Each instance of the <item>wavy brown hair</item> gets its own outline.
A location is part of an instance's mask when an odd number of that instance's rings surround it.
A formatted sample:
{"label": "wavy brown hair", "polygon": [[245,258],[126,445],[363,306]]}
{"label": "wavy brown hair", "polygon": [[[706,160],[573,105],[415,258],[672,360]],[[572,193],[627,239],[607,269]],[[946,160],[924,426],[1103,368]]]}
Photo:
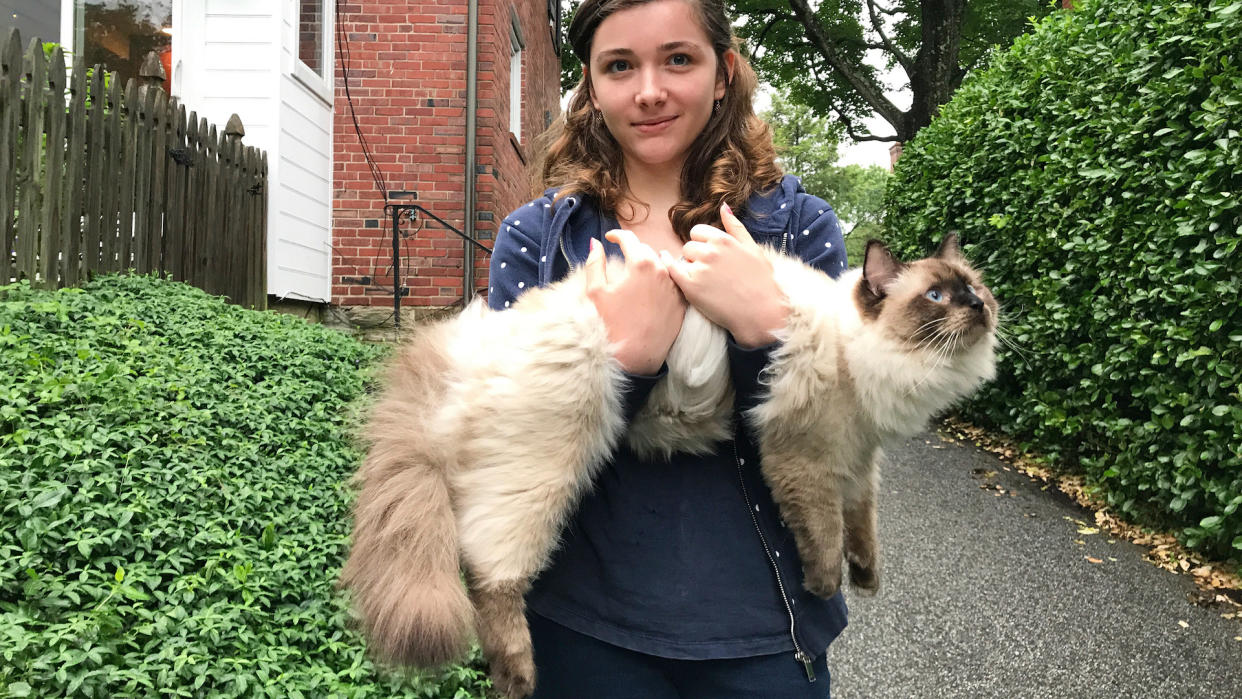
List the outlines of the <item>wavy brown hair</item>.
{"label": "wavy brown hair", "polygon": [[[673,229],[684,240],[688,240],[690,227],[700,223],[719,224],[719,205],[725,201],[737,215],[744,215],[750,195],[769,189],[778,183],[783,173],[776,162],[770,129],[753,111],[753,95],[758,83],[754,72],[741,53],[721,0],[682,0],[691,4],[712,44],[718,63],[718,76],[726,81],[726,91],[703,131],[690,146],[680,177],[682,199],[669,211]],[[628,190],[621,149],[601,118],[597,118],[590,97],[589,55],[596,28],[610,14],[657,0],[586,0],[579,8],[567,34],[575,54],[587,68],[584,77],[573,90],[566,114],[541,137],[541,155],[535,169],[536,192],[552,187],[560,187],[557,198],[573,195],[593,197],[604,212],[615,215]],[[728,76],[723,55],[732,48],[736,54],[732,79]]]}

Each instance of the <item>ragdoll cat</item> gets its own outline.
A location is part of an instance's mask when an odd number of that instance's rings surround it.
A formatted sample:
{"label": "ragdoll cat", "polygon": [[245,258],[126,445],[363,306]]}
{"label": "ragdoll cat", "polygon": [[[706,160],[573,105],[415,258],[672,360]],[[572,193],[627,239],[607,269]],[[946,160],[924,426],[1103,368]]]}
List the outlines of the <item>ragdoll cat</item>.
{"label": "ragdoll cat", "polygon": [[[533,578],[545,566],[573,507],[622,437],[641,455],[707,450],[732,436],[732,388],[729,384],[725,334],[691,307],[667,360],[668,372],[627,430],[620,400],[624,377],[610,350],[605,326],[584,292],[584,277],[578,272],[555,284],[526,292],[508,311],[495,313],[475,304],[454,319],[420,330],[395,360],[365,430],[369,449],[359,472],[352,550],[342,573],[372,651],[383,662],[427,667],[461,658],[475,629],[497,687],[509,697],[527,696],[533,689],[534,669],[523,599]],[[879,586],[875,501],[881,445],[914,434],[933,415],[993,376],[997,303],[948,235],[934,257],[903,265],[878,241],[869,242],[863,266],[834,280],[794,258],[767,251],[791,311],[762,378],[766,395],[746,414],[763,456],[761,469],[802,556],[806,588],[824,597],[840,588],[843,553],[849,561],[851,584],[872,592]]]}

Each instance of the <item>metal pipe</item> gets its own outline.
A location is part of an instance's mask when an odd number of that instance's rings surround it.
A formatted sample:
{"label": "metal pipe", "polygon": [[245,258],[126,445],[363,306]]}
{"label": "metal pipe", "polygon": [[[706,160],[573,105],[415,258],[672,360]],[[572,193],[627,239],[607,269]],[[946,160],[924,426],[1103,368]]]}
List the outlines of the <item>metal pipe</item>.
{"label": "metal pipe", "polygon": [[472,300],[474,293],[474,250],[471,243],[475,240],[476,198],[475,186],[476,180],[477,67],[478,19],[478,0],[467,0],[466,110],[465,135],[465,153],[464,210],[465,214],[464,229],[466,239],[463,243],[462,299],[463,307]]}

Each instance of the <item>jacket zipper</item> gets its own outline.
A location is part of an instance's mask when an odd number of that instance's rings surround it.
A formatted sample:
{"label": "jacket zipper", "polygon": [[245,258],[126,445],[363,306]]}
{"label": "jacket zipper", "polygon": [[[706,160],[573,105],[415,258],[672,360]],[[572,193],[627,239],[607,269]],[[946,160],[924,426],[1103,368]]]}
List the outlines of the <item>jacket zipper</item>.
{"label": "jacket zipper", "polygon": [[795,619],[789,599],[773,554],[759,525],[755,513],[755,507],[749,497],[743,474],[743,463],[738,453],[735,437],[732,443],[733,452],[738,471],[739,481],[746,504],[755,529],[776,579],[780,594],[789,618],[789,632],[795,651],[794,658],[803,665],[807,676],[808,682],[813,683],[816,679],[812,665],[813,658],[802,649],[798,641],[795,631]]}

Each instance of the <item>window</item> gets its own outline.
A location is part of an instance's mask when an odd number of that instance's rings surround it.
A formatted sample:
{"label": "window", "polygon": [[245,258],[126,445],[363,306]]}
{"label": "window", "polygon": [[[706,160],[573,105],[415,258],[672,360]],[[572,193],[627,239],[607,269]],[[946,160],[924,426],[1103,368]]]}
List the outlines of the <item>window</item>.
{"label": "window", "polygon": [[300,5],[298,27],[298,54],[299,60],[317,75],[324,78],[325,53],[324,49],[325,7],[325,0],[299,0]]}
{"label": "window", "polygon": [[335,0],[286,0],[288,7],[297,13],[293,24],[296,35],[293,39],[296,43],[296,60],[292,60],[292,75],[301,84],[328,104],[333,102],[333,41]]}
{"label": "window", "polygon": [[147,54],[154,50],[163,66],[166,77],[162,88],[171,94],[172,0],[75,0],[72,46],[84,59],[86,65],[102,64],[107,71],[115,71],[122,86],[131,78],[137,79],[142,64]]}
{"label": "window", "polygon": [[519,20],[511,6],[510,10],[511,16],[510,34],[511,46],[510,73],[510,112],[509,116],[510,130],[520,144],[522,135],[521,130],[522,111],[521,107],[522,99],[522,55],[525,43]]}

